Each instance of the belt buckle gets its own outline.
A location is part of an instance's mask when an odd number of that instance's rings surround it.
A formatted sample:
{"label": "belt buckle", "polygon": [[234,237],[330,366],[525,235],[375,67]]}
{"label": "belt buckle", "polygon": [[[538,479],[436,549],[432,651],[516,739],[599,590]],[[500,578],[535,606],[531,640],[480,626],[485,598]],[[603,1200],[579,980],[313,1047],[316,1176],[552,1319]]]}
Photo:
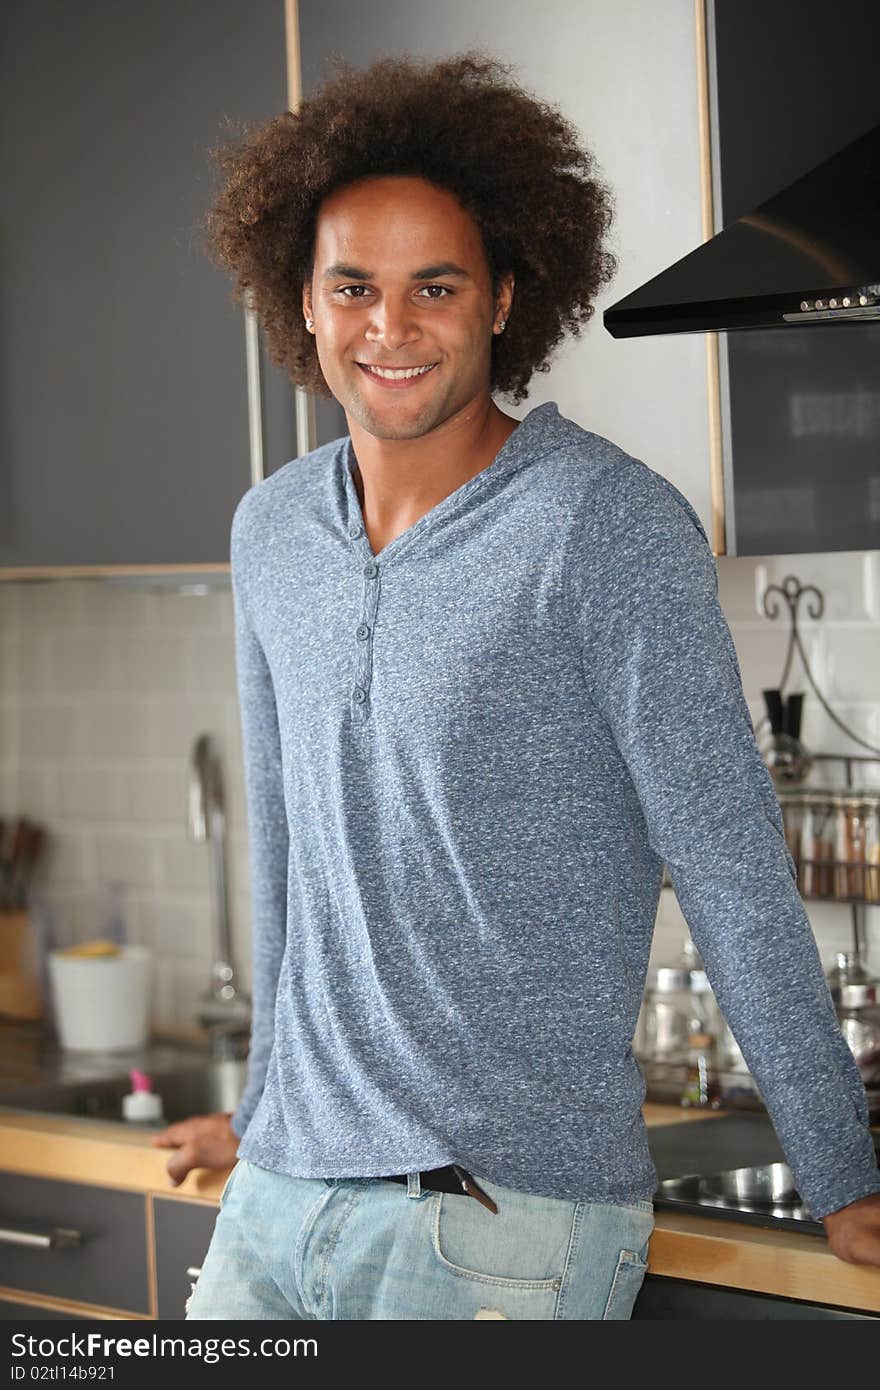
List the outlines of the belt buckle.
{"label": "belt buckle", "polygon": [[498,1208],[495,1202],[480,1188],[471,1175],[458,1165],[452,1164],[451,1166],[461,1184],[465,1194],[474,1197],[493,1213],[497,1214]]}

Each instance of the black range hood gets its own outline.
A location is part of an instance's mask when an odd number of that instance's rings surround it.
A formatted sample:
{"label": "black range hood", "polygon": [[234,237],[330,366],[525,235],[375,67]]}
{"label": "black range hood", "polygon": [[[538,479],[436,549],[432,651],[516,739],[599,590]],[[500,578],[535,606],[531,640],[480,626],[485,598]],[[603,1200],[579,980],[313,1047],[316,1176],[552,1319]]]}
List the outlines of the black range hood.
{"label": "black range hood", "polygon": [[705,331],[752,329],[880,319],[880,124],[606,310],[603,316],[606,329],[616,338]]}

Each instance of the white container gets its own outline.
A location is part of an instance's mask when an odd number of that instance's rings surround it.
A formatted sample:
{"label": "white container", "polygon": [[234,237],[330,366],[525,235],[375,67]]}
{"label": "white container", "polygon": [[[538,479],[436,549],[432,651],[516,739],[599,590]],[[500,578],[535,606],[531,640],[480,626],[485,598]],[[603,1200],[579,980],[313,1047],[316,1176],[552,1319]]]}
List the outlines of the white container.
{"label": "white container", "polygon": [[47,958],[57,1034],[62,1048],[73,1051],[120,1051],[143,1047],[148,1041],[153,972],[153,952],[149,947],[125,945],[115,957],[73,957],[52,950]]}

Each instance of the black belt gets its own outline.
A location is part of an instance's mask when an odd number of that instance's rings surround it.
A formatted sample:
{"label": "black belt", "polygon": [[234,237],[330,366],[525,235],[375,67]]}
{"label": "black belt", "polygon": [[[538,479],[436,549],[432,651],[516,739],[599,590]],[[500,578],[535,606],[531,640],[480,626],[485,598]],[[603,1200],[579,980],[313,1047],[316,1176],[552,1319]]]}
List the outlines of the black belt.
{"label": "black belt", "polygon": [[[479,1187],[471,1175],[458,1165],[449,1165],[436,1169],[419,1172],[420,1188],[474,1197],[495,1214],[498,1209],[496,1203]],[[406,1174],[382,1175],[384,1179],[407,1184],[408,1179]]]}

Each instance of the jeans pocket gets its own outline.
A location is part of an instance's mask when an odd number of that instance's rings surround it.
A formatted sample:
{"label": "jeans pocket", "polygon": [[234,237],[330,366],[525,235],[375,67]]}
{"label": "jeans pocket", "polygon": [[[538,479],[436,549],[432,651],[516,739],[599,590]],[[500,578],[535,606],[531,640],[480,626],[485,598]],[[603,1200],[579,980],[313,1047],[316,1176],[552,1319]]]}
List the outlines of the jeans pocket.
{"label": "jeans pocket", "polygon": [[603,1314],[603,1320],[626,1320],[631,1317],[632,1309],[642,1285],[648,1266],[646,1255],[639,1251],[623,1248],[620,1252]]}
{"label": "jeans pocket", "polygon": [[218,1207],[222,1209],[223,1205],[231,1186],[233,1179],[244,1161],[239,1158],[229,1174],[220,1195]]}
{"label": "jeans pocket", "polygon": [[434,1257],[447,1272],[463,1278],[515,1289],[556,1290],[561,1287],[577,1203],[517,1194],[490,1184],[484,1179],[476,1178],[485,1191],[498,1200],[499,1211],[494,1214],[470,1196],[442,1192],[433,1194],[432,1241]]}

